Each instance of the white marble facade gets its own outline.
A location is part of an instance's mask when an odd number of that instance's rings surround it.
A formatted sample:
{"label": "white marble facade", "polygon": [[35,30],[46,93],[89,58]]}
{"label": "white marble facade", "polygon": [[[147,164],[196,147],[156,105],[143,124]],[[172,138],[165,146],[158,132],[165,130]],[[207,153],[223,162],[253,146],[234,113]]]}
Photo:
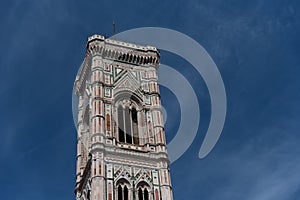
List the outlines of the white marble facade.
{"label": "white marble facade", "polygon": [[173,200],[172,191],[163,122],[157,73],[160,57],[159,51],[155,47],[138,45],[106,38],[100,35],[94,35],[88,38],[86,54],[80,71],[75,82],[76,94],[79,98],[78,113],[78,133],[76,179],[75,191],[77,200]]}

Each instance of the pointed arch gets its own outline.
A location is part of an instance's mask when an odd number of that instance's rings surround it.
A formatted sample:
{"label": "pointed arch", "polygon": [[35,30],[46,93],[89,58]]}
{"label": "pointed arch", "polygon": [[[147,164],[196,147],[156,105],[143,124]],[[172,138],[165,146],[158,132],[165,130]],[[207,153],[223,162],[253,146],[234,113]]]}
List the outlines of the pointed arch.
{"label": "pointed arch", "polygon": [[143,200],[143,193],[142,188],[139,188],[138,191],[138,200]]}
{"label": "pointed arch", "polygon": [[123,192],[124,198],[122,199],[127,200],[128,200],[128,189],[126,185],[125,185],[123,189]]}
{"label": "pointed arch", "polygon": [[139,126],[141,126],[143,119],[139,119],[142,117],[139,113],[142,109],[141,110],[142,106],[141,101],[137,95],[133,94],[125,93],[121,93],[116,96],[115,107],[115,113],[114,118],[117,119],[118,141],[118,142],[123,143],[135,145],[140,145]]}
{"label": "pointed arch", "polygon": [[137,186],[137,197],[136,195],[137,200],[149,200],[150,198],[149,194],[150,194],[151,189],[149,184],[144,181],[142,181],[138,183]]}
{"label": "pointed arch", "polygon": [[131,188],[132,188],[130,183],[126,179],[122,178],[120,179],[116,182],[116,189],[115,191],[117,195],[117,199],[115,200],[127,200],[131,199],[132,195],[130,194]]}
{"label": "pointed arch", "polygon": [[120,184],[118,187],[118,200],[123,200],[123,194],[122,187]]}
{"label": "pointed arch", "polygon": [[144,190],[144,199],[142,200],[149,200],[149,193],[146,187]]}

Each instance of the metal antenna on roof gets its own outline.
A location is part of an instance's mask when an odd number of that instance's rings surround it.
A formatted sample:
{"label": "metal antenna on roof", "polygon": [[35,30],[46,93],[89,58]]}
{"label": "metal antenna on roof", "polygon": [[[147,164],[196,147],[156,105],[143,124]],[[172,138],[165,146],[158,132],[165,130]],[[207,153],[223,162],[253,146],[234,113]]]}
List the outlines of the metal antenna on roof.
{"label": "metal antenna on roof", "polygon": [[113,33],[115,41],[116,39],[116,35],[115,22],[113,20],[112,27],[113,25],[112,29],[113,27]]}

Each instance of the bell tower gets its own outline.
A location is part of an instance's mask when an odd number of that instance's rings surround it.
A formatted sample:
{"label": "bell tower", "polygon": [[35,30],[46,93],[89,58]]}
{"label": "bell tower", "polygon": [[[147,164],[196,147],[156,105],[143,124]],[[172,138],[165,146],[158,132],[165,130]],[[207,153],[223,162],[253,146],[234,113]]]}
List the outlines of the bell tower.
{"label": "bell tower", "polygon": [[163,123],[157,72],[160,58],[159,52],[155,47],[139,45],[107,38],[101,35],[94,35],[88,38],[84,60],[74,84],[75,92],[78,97],[78,121],[77,128],[78,132],[77,149],[76,184],[75,190],[76,200],[172,200],[172,189],[170,177],[169,166]]}

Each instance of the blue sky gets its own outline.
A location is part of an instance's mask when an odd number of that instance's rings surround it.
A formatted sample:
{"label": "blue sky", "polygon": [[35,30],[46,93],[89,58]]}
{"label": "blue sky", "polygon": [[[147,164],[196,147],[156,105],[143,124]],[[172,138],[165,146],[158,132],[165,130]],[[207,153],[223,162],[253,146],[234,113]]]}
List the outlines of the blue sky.
{"label": "blue sky", "polygon": [[[219,68],[226,88],[228,105],[226,122],[220,139],[211,153],[202,160],[198,159],[198,152],[209,124],[210,110],[210,102],[207,89],[202,79],[186,61],[166,52],[162,52],[162,62],[170,65],[182,73],[199,92],[197,96],[201,110],[201,121],[197,136],[192,145],[182,157],[171,165],[172,182],[175,200],[187,199],[220,200],[295,200],[300,198],[300,134],[300,107],[300,76],[299,2],[295,0],[285,1],[274,0],[266,1],[209,0],[187,1],[119,1],[73,1],[17,0],[15,1],[2,1],[0,8],[0,98],[1,135],[0,158],[0,177],[1,199],[22,200],[74,199],[76,130],[73,124],[71,102],[73,81],[84,56],[86,40],[89,35],[96,33],[104,34],[108,36],[112,35],[112,21],[116,21],[116,31],[120,32],[133,28],[150,26],[170,28],[181,32],[191,37],[204,46]],[[172,138],[178,127],[178,104],[171,91],[162,87],[162,101],[168,113],[166,128],[168,141]]]}

